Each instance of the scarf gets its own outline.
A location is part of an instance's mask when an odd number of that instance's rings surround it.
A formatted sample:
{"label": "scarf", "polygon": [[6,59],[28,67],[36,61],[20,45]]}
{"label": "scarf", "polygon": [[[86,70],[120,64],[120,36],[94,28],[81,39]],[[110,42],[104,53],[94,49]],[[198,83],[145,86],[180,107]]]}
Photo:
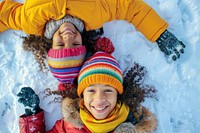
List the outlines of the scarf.
{"label": "scarf", "polygon": [[81,101],[80,104],[80,115],[81,119],[86,126],[91,132],[96,133],[102,133],[109,132],[115,129],[118,125],[122,123],[127,119],[129,112],[129,107],[123,103],[119,102],[118,102],[116,106],[113,110],[108,116],[107,118],[100,120],[95,119],[86,108],[83,104],[83,101]]}
{"label": "scarf", "polygon": [[86,53],[86,49],[85,46],[79,46],[81,47],[70,48],[54,49],[50,49],[48,52],[48,59],[47,57],[49,68],[50,66],[50,70],[54,77],[57,78],[60,83],[74,83],[75,80],[78,76],[80,70],[83,64]]}

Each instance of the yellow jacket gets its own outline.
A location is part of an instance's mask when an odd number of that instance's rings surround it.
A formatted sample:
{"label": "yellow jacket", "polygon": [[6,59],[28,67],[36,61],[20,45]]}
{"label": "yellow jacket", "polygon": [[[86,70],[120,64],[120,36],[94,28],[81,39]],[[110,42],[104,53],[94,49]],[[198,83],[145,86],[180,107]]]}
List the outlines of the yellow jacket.
{"label": "yellow jacket", "polygon": [[146,38],[153,42],[155,42],[160,35],[168,26],[168,24],[149,6],[141,0],[26,0],[24,4],[15,2],[11,0],[6,0],[0,3],[0,33],[10,28],[16,30],[22,30],[28,34],[33,34],[42,36],[44,33],[45,23],[52,19],[58,20],[65,16],[65,14],[69,14],[73,16],[77,17],[84,21],[86,30],[90,30],[100,28],[106,22],[114,20],[125,20],[133,24],[140,32],[144,34]]}

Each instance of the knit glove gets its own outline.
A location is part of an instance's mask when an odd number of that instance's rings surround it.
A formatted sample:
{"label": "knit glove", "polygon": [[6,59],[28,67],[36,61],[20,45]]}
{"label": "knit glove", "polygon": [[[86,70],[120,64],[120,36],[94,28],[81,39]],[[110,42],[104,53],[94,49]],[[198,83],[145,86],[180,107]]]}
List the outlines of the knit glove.
{"label": "knit glove", "polygon": [[180,54],[183,54],[184,52],[185,45],[175,37],[172,33],[167,30],[166,29],[156,41],[161,51],[168,57],[172,58],[174,61],[180,57]]}
{"label": "knit glove", "polygon": [[39,113],[41,109],[40,110],[39,103],[40,101],[38,95],[34,92],[32,88],[28,87],[23,87],[22,89],[21,87],[21,91],[16,95],[19,97],[18,102],[23,104],[25,108],[26,117],[27,116],[33,115]]}

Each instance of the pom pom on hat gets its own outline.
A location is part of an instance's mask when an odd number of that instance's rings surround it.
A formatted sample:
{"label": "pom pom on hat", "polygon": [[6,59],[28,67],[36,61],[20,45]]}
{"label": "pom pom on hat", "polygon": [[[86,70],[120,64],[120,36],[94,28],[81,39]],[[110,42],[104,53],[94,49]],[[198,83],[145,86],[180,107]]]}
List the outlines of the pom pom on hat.
{"label": "pom pom on hat", "polygon": [[59,20],[52,20],[48,22],[47,23],[45,29],[44,36],[49,39],[53,39],[52,38],[54,34],[63,23],[68,22],[72,23],[78,30],[81,34],[82,33],[84,28],[84,23],[79,19],[75,17],[68,15],[66,15],[66,16]]}
{"label": "pom pom on hat", "polygon": [[94,48],[95,52],[99,51],[103,51],[110,54],[113,53],[115,48],[114,47],[112,43],[109,38],[104,37],[102,38],[99,37],[99,39],[98,37],[95,43]]}

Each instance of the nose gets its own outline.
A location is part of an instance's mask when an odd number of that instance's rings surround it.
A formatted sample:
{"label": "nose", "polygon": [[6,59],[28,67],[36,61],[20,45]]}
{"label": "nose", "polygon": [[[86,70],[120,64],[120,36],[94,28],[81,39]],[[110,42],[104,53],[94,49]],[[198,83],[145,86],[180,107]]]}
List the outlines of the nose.
{"label": "nose", "polygon": [[104,102],[105,100],[105,96],[103,92],[99,91],[98,90],[95,94],[94,99],[95,101],[100,102]]}
{"label": "nose", "polygon": [[66,48],[72,48],[73,47],[73,43],[75,39],[75,35],[73,34],[66,34],[62,36],[63,41],[65,49]]}

